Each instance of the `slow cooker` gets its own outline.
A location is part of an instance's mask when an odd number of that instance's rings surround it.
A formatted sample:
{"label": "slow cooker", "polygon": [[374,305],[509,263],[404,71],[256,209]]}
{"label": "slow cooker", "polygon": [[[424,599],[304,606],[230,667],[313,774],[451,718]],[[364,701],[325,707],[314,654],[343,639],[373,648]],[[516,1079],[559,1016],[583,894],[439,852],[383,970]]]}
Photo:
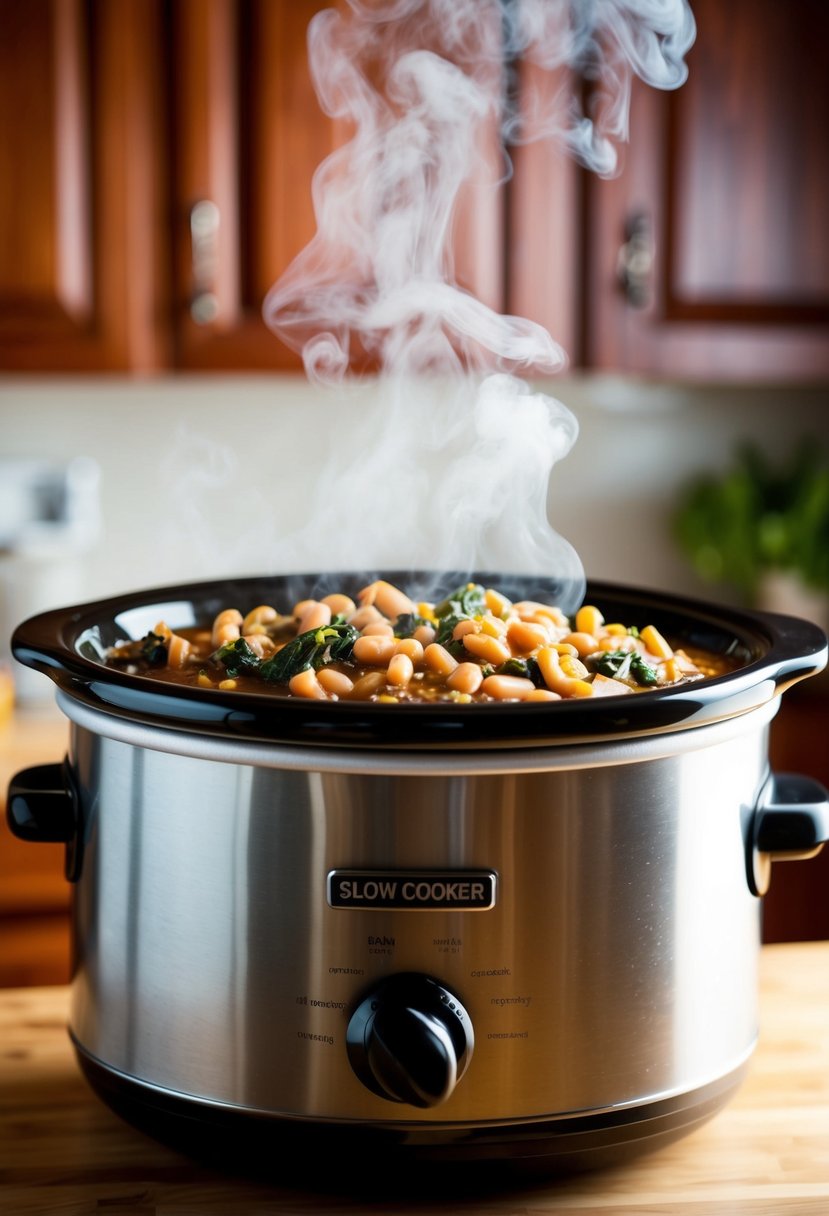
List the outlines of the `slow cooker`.
{"label": "slow cooker", "polygon": [[[739,660],[728,675],[629,696],[542,703],[394,705],[301,700],[158,683],[103,664],[107,646],[143,635],[162,617],[175,629],[206,621],[227,604],[283,603],[362,585],[362,575],[335,573],[235,580],[157,589],[42,614],[20,624],[12,640],[17,660],[50,676],[71,729],[66,759],[17,774],[8,793],[9,824],[23,839],[66,842],[66,876],[73,886],[73,977],[69,1030],[80,1066],[97,1093],[128,1120],[191,1152],[224,1146],[289,1165],[307,1146],[330,1161],[461,1168],[489,1163],[527,1172],[601,1166],[685,1134],[729,1100],[748,1066],[758,1033],[757,982],[762,903],[773,859],[812,856],[829,836],[827,790],[806,775],[769,772],[767,736],[783,690],[826,665],[826,636],[806,621],[605,583],[591,583],[585,597],[611,619],[655,626],[665,635]],[[497,576],[497,586],[512,598],[543,598],[543,579]],[[395,570],[382,576],[414,593],[436,576]]]}

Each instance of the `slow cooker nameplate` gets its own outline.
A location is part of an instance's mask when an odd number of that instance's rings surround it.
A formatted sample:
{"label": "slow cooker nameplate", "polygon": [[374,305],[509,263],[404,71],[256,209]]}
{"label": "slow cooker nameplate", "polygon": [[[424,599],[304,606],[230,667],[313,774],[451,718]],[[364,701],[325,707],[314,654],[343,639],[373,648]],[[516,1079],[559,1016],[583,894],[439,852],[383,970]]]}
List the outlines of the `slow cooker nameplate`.
{"label": "slow cooker nameplate", "polygon": [[337,869],[329,872],[327,879],[327,897],[329,905],[334,908],[425,910],[447,909],[456,910],[486,910],[495,906],[497,877],[494,871],[378,871]]}

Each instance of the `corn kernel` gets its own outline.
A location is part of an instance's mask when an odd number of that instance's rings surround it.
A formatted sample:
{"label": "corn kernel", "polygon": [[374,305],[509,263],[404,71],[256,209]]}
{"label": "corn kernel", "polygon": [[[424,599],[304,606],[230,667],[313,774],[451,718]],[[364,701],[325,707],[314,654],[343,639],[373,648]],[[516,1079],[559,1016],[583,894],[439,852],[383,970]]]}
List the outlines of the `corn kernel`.
{"label": "corn kernel", "polygon": [[504,616],[510,608],[511,604],[509,600],[494,589],[486,588],[484,597],[487,608],[492,615],[499,618]]}
{"label": "corn kernel", "polygon": [[587,668],[576,658],[570,655],[562,655],[560,662],[561,670],[568,676],[575,679],[583,680],[588,674]]}
{"label": "corn kernel", "polygon": [[673,657],[673,651],[659,631],[653,625],[648,625],[640,631],[640,639],[650,653],[660,658],[667,659]]}
{"label": "corn kernel", "polygon": [[483,616],[480,621],[480,628],[481,632],[497,639],[502,638],[506,630],[505,623],[498,619],[491,616]]}
{"label": "corn kernel", "polygon": [[604,623],[604,619],[597,607],[590,605],[584,605],[578,611],[576,615],[576,627],[575,632],[582,632],[595,635],[597,631]]}

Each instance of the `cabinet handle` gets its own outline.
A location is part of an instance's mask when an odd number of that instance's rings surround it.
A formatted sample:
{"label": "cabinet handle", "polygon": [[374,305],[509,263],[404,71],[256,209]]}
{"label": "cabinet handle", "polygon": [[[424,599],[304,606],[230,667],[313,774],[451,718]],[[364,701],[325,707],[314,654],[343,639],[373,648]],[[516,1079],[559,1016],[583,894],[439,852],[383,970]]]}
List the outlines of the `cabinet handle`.
{"label": "cabinet handle", "polygon": [[644,213],[636,213],[628,219],[625,230],[625,240],[619,251],[617,263],[617,277],[628,302],[632,307],[645,308],[651,304],[653,292],[654,246],[652,224],[649,216]]}
{"label": "cabinet handle", "polygon": [[204,325],[212,323],[218,315],[218,299],[214,289],[218,262],[218,239],[220,220],[219,208],[213,201],[204,199],[195,203],[190,212],[192,290],[190,300],[190,314],[195,324]]}

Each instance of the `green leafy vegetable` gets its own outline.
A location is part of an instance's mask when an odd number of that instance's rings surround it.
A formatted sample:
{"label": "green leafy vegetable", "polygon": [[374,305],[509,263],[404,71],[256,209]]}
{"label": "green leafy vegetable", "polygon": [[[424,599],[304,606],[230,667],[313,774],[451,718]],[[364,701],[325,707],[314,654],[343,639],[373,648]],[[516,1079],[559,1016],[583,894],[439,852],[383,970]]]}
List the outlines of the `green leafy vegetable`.
{"label": "green leafy vegetable", "polygon": [[441,620],[445,617],[453,616],[459,619],[467,619],[484,614],[486,610],[485,589],[480,584],[468,583],[459,587],[434,608],[436,618]]}
{"label": "green leafy vegetable", "polygon": [[258,669],[262,661],[242,637],[225,644],[215,651],[210,658],[210,662],[220,664],[226,668],[228,676],[233,677],[239,674],[252,673]]}
{"label": "green leafy vegetable", "polygon": [[399,615],[394,624],[394,632],[396,637],[403,638],[412,637],[416,630],[422,626],[431,624],[431,622],[415,613],[405,613]]}
{"label": "green leafy vegetable", "polygon": [[648,664],[637,651],[616,650],[589,656],[586,663],[594,671],[606,676],[620,680],[633,680],[641,686],[654,685],[657,681],[657,671]]}
{"label": "green leafy vegetable", "polygon": [[335,617],[329,625],[300,634],[287,644],[271,658],[261,663],[258,669],[260,677],[273,682],[286,683],[295,675],[311,667],[317,669],[335,661],[347,661],[351,658],[354,643],[360,635],[358,631],[341,617]]}
{"label": "green leafy vegetable", "polygon": [[462,642],[459,638],[457,642],[453,640],[453,633],[456,626],[463,621],[469,620],[471,617],[453,614],[440,618],[435,637],[435,642],[443,646],[451,652],[453,647],[459,646],[463,649]]}
{"label": "green leafy vegetable", "polygon": [[113,647],[110,653],[111,661],[118,663],[132,663],[143,662],[150,666],[160,666],[166,664],[168,657],[168,647],[165,637],[150,631],[141,638]]}
{"label": "green leafy vegetable", "polygon": [[515,676],[531,679],[535,687],[546,687],[545,682],[538,663],[534,657],[518,658],[513,657],[503,663],[495,669],[497,674]]}
{"label": "green leafy vegetable", "polygon": [[453,641],[452,636],[457,625],[463,621],[482,616],[486,611],[485,590],[480,584],[468,583],[458,588],[435,607],[434,611],[439,623],[436,631],[435,642],[445,647],[456,657],[465,652],[462,643]]}
{"label": "green leafy vegetable", "polygon": [[141,641],[139,649],[140,656],[151,666],[161,665],[167,663],[168,651],[166,639],[150,630]]}

